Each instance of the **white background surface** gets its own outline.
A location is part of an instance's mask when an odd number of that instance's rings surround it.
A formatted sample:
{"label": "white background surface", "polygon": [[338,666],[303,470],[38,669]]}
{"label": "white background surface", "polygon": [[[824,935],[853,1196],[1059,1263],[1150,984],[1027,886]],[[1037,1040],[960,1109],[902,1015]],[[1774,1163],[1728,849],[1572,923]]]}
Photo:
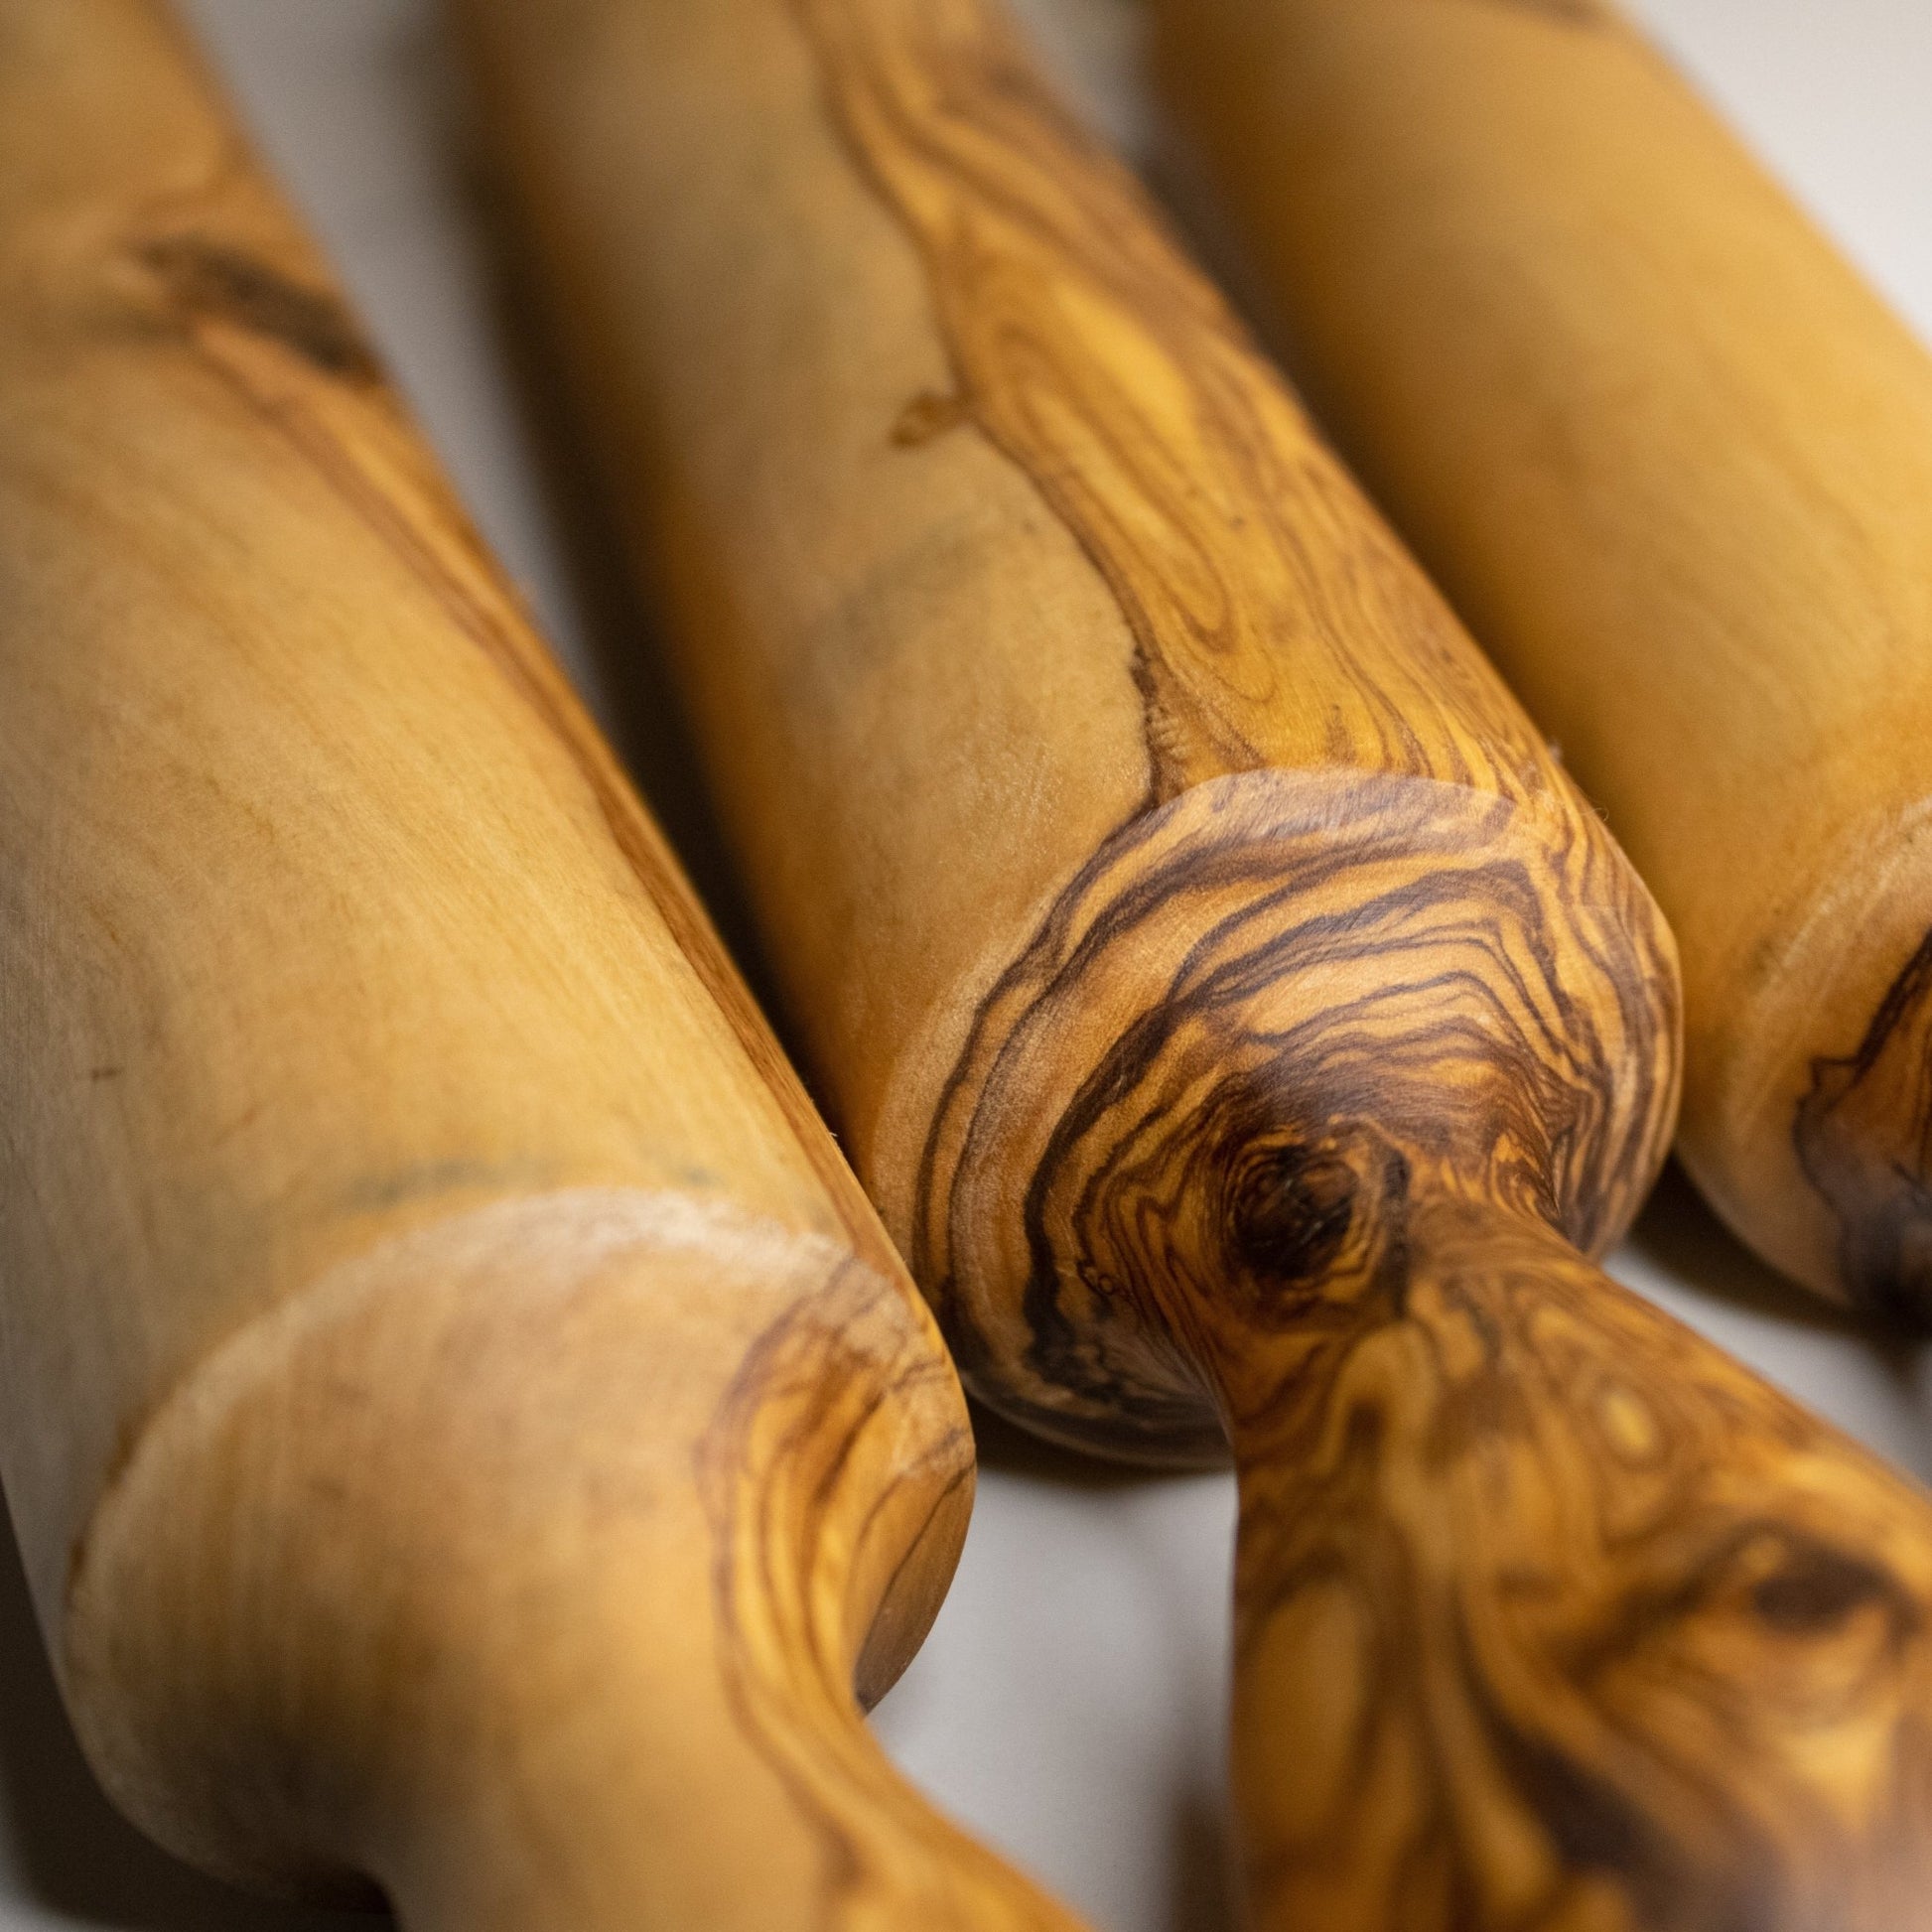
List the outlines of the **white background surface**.
{"label": "white background surface", "polygon": [[[983,1446],[981,1503],[956,1587],[929,1645],[875,1720],[889,1748],[940,1801],[1112,1932],[1227,1932],[1220,1766],[1232,1487],[1224,1477],[1149,1481],[1039,1453],[993,1430]],[[662,698],[635,668],[642,623],[613,583],[498,285],[429,0],[188,0],[272,157],[333,249],[371,327],[476,512],[595,697],[705,884],[715,879]],[[1932,11],[1923,0],[1645,0],[1640,10],[1922,331],[1932,333]],[[365,1923],[258,1905],[197,1878],[147,1847],[99,1798],[66,1731],[11,1554],[0,1552],[0,1930],[79,1926],[278,1932]],[[1922,1350],[1883,1351],[1782,1288],[1735,1248],[1672,1176],[1615,1268],[1921,1477],[1932,1478],[1932,1374]],[[1113,132],[1134,139],[1133,13],[1126,0],[1025,0],[1056,58],[1078,69],[1080,92]]]}

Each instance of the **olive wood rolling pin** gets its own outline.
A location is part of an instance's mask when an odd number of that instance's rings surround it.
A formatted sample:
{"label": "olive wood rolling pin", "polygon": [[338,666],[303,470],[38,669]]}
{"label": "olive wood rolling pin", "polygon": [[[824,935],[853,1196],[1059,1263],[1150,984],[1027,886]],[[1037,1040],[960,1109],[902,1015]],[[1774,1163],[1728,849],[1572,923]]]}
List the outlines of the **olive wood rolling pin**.
{"label": "olive wood rolling pin", "polygon": [[965,0],[467,0],[456,9],[639,549],[674,608],[676,656],[778,969],[860,1169],[982,1395],[1044,1434],[1138,1457],[1200,1459],[1230,1438],[1241,1476],[1234,1766],[1251,1914],[1269,1929],[1895,1931],[1932,1924],[1932,1520],[1916,1492],[1590,1266],[1649,1184],[1674,1114],[1678,1015],[1670,942],[1641,887],[1495,677],[1132,187],[1051,102],[1000,16]]}
{"label": "olive wood rolling pin", "polygon": [[87,1754],[122,1807],[178,1854],[240,1881],[329,1893],[377,1879],[413,1929],[1070,1928],[1070,1923],[924,1810],[868,1738],[850,1687],[880,1692],[920,1638],[952,1569],[972,1486],[966,1415],[932,1320],[705,927],[650,825],[448,496],[329,283],[161,13],[145,0],[0,0],[0,1455],[39,1609]]}
{"label": "olive wood rolling pin", "polygon": [[1663,905],[1682,947],[1688,1029],[1682,1155],[1715,1205],[1765,1258],[1817,1291],[1919,1325],[1932,1318],[1932,360],[1644,40],[1595,0],[1162,0],[1158,63],[1195,169],[1221,191],[1257,286],[1348,450],[1596,801]]}

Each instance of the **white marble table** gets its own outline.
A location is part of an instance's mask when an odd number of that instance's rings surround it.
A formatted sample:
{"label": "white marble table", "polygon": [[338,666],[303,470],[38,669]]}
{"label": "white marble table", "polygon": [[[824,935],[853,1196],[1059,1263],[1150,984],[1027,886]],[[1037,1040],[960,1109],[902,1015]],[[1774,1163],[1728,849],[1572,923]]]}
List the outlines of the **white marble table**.
{"label": "white marble table", "polygon": [[[954,1592],[925,1651],[875,1719],[889,1749],[947,1807],[1089,1913],[1102,1932],[1228,1932],[1219,1772],[1232,1485],[1223,1477],[1150,1481],[1044,1454],[996,1430],[985,1443],[981,1505]],[[337,255],[386,352],[484,528],[527,589],[705,876],[702,833],[656,694],[625,679],[599,680],[594,642],[634,636],[638,621],[580,528],[568,461],[542,442],[543,411],[495,285],[430,0],[186,0],[253,114],[261,138]],[[1919,328],[1932,332],[1932,9],[1921,0],[1642,0],[1640,8]],[[283,1932],[366,1923],[262,1906],[204,1881],[152,1850],[106,1808],[78,1758],[52,1688],[12,1554],[0,1551],[0,1932],[95,1926],[174,1932]],[[1932,1357],[1882,1351],[1757,1270],[1672,1178],[1615,1269],[1921,1477],[1932,1480]],[[1132,0],[1026,0],[1027,11],[1097,116],[1123,140],[1137,137]]]}

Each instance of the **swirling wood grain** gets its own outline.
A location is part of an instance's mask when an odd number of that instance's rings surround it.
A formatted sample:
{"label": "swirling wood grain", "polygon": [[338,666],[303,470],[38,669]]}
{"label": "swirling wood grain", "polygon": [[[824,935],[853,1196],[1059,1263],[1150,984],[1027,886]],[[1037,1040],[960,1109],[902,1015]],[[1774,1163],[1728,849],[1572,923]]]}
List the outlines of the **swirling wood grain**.
{"label": "swirling wood grain", "polygon": [[1921,1496],[1584,1261],[1618,1230],[1661,1152],[1676,1059],[1649,901],[1596,839],[1554,854],[1508,802],[1419,781],[1343,774],[1250,775],[1201,786],[1124,833],[1069,893],[987,1005],[933,1132],[915,1262],[979,1390],[1043,1433],[1136,1455],[1208,1454],[1225,1431],[1241,1470],[1235,1726],[1249,1902],[1263,1927],[1801,1932],[1920,1927],[1932,1877],[1920,1825],[1932,1796],[1932,1541]]}
{"label": "swirling wood grain", "polygon": [[1147,1454],[1218,1441],[1220,1388],[1255,1333],[1319,1322],[1319,1277],[1362,1227],[1394,1228],[1409,1195],[1450,1190],[1550,1224],[1590,1250],[1620,1231],[1662,1157],[1673,1097],[1675,1035],[1667,942],[1635,881],[1597,838],[1548,852],[1509,801],[1453,785],[1345,772],[1224,778],[1139,820],[1098,856],[981,1009],[971,1041],[938,1110],[923,1169],[914,1270],[935,1296],[959,1361],[987,1397],[1047,1431]]}
{"label": "swirling wood grain", "polygon": [[1236,1790],[1243,1795],[1250,1889],[1261,1925],[1541,1932],[1918,1932],[1932,1921],[1932,1560],[1923,1497],[1666,1316],[1607,1285],[1544,1226],[1440,1194],[1361,1228],[1320,1277],[1323,1331],[1253,1352],[1233,1402],[1244,1468],[1237,1642]]}

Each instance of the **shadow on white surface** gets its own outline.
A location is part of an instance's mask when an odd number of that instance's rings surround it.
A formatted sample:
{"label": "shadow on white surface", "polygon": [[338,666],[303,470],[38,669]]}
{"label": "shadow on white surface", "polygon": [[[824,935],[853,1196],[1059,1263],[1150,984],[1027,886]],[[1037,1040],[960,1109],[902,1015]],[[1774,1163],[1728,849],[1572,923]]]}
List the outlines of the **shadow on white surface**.
{"label": "shadow on white surface", "polygon": [[1174,1829],[1169,1855],[1171,1893],[1164,1932],[1234,1932],[1238,1923],[1225,1804],[1196,1796],[1183,1798],[1174,1815]]}
{"label": "shadow on white surface", "polygon": [[1162,1476],[1095,1461],[1041,1445],[984,1411],[975,1411],[982,1493],[958,1576],[928,1644],[873,1720],[895,1761],[953,1815],[1106,1932],[1231,1932],[1236,1923],[1229,1877],[1225,1768],[1234,1484],[1226,1473]]}

